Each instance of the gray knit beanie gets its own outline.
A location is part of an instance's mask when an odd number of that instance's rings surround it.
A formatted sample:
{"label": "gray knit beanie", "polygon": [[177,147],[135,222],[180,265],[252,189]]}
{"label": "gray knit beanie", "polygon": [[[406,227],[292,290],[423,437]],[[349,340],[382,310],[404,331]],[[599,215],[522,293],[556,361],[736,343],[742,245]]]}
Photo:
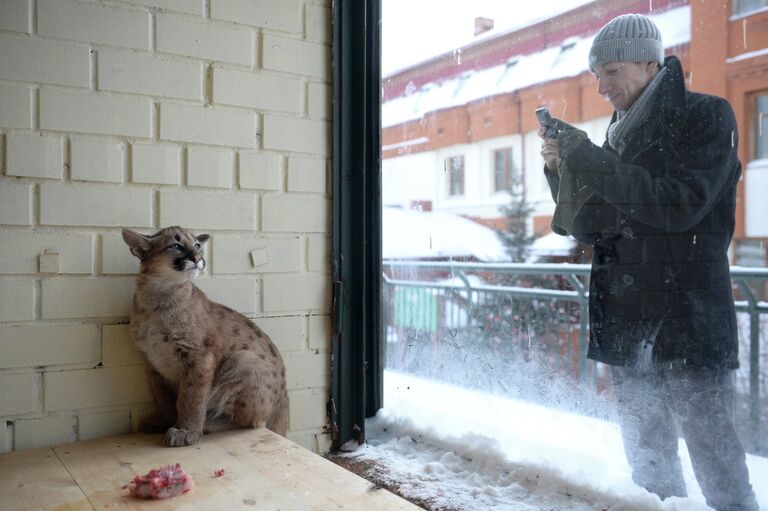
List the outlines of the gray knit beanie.
{"label": "gray knit beanie", "polygon": [[589,56],[589,67],[593,72],[596,65],[611,62],[657,62],[662,66],[664,61],[664,51],[660,32],[655,24],[647,17],[637,14],[625,14],[615,18],[604,26],[594,39]]}

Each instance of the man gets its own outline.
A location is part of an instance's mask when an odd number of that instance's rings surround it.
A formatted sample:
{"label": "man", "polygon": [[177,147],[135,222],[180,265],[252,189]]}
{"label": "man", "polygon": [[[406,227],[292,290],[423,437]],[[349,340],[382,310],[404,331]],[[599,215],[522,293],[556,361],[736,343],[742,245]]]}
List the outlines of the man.
{"label": "man", "polygon": [[590,340],[588,358],[611,365],[625,450],[634,481],[662,498],[687,495],[677,448],[676,418],[687,444],[695,473],[708,504],[716,510],[755,510],[759,508],[749,480],[744,451],[733,426],[733,374],[738,365],[737,331],[727,252],[734,228],[736,186],[742,169],[737,157],[737,130],[732,109],[722,98],[686,91],[681,63],[674,55],[665,59],[659,30],[647,17],[633,14],[616,17],[596,35],[588,62],[598,81],[598,92],[616,108],[602,148],[593,144],[584,132],[556,119],[560,131],[555,138],[545,138],[546,129],[540,129],[545,170],[557,207],[552,227],[594,247],[590,285]]}

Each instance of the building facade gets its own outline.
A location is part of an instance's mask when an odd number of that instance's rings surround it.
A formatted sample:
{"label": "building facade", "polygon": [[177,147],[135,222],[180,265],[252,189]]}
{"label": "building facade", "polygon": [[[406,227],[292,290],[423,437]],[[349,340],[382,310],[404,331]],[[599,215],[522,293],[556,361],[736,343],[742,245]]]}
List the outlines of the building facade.
{"label": "building facade", "polygon": [[546,233],[554,206],[543,174],[535,109],[545,105],[556,116],[585,130],[594,142],[602,143],[613,108],[597,94],[596,81],[587,68],[587,57],[593,37],[606,22],[618,15],[633,12],[650,16],[662,31],[666,52],[680,57],[690,89],[726,97],[734,108],[740,132],[739,154],[744,167],[739,193],[733,260],[737,265],[764,266],[766,259],[764,239],[768,237],[768,204],[762,197],[768,190],[768,6],[765,0],[730,0],[723,2],[676,0],[596,0],[546,20],[510,31],[481,35],[473,43],[383,78],[382,110],[383,204],[408,207],[414,204],[457,213],[492,226],[501,226],[500,206],[510,201],[510,191],[522,194],[534,208],[530,227],[537,233]]}

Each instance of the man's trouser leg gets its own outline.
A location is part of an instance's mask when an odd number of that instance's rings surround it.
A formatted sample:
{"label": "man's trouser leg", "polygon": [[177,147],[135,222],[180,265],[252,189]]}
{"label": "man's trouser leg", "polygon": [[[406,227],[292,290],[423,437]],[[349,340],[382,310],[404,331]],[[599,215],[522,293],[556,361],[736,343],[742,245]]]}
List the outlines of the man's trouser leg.
{"label": "man's trouser leg", "polygon": [[613,367],[612,372],[625,453],[632,471],[632,477],[635,483],[658,495],[662,500],[671,496],[683,497],[687,495],[678,453],[678,436],[673,416],[669,407],[669,390],[657,373],[641,373],[632,368]]}
{"label": "man's trouser leg", "polygon": [[682,367],[663,371],[673,401],[675,413],[682,429],[697,480],[709,506],[719,511],[755,511],[759,509],[749,478],[744,451],[734,429],[734,407],[733,370],[692,367]]}

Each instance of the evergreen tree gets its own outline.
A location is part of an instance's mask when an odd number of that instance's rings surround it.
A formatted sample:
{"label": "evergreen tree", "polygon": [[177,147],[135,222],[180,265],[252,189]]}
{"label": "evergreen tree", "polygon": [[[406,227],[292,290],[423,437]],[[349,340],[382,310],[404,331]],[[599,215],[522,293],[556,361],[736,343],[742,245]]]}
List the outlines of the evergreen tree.
{"label": "evergreen tree", "polygon": [[519,177],[515,176],[509,193],[511,197],[509,203],[500,207],[500,211],[505,217],[505,228],[497,231],[497,235],[505,246],[506,251],[512,262],[525,262],[529,254],[531,246],[536,238],[535,233],[528,233],[528,220],[534,208],[526,201]]}

